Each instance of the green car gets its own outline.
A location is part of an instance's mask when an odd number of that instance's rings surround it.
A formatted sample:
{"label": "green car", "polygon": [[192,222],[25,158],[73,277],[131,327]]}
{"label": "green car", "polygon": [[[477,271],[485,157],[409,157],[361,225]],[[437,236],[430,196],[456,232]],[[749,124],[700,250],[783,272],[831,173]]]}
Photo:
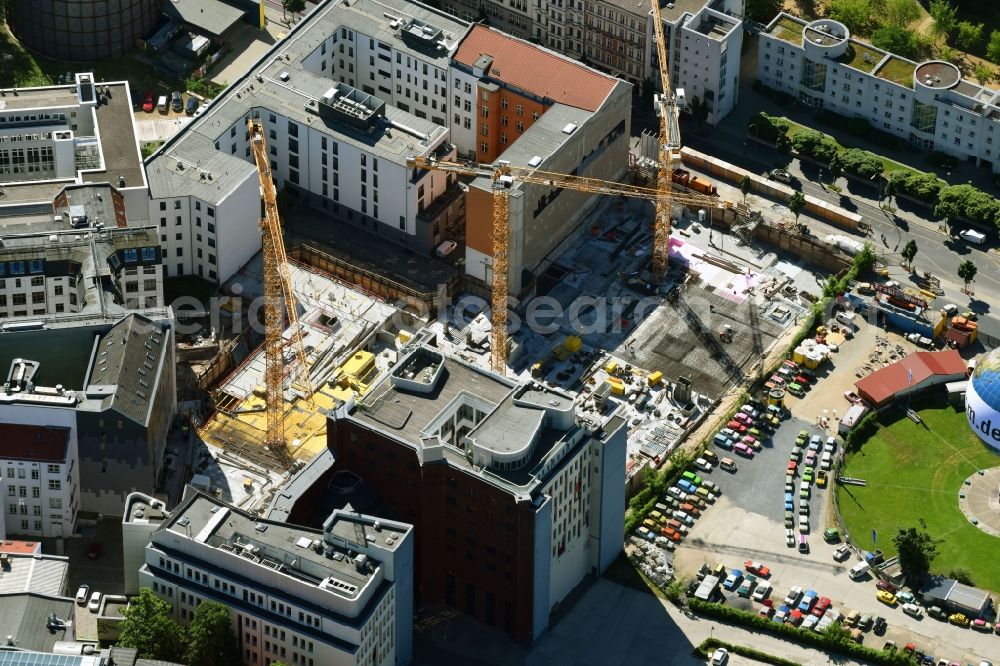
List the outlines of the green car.
{"label": "green car", "polygon": [[757,584],[756,576],[752,574],[747,574],[743,583],[737,591],[738,596],[746,598],[749,598]]}
{"label": "green car", "polygon": [[797,447],[793,448],[790,454],[790,460],[793,460],[797,462],[801,462],[801,449]]}
{"label": "green car", "polygon": [[795,519],[794,512],[790,511],[785,511],[785,527],[788,528],[794,527],[795,523]]}
{"label": "green car", "polygon": [[804,488],[801,488],[799,494],[800,498],[808,500],[810,497],[810,491],[808,487]]}
{"label": "green car", "polygon": [[807,430],[803,430],[799,432],[796,440],[796,444],[802,444],[807,441],[809,436]]}
{"label": "green car", "polygon": [[810,484],[813,480],[813,475],[814,471],[812,467],[805,467],[802,477],[803,481],[810,482]]}
{"label": "green car", "polygon": [[786,387],[788,392],[793,395],[799,397],[804,396],[804,391],[803,387],[799,384],[793,382]]}
{"label": "green car", "polygon": [[686,471],[682,474],[682,478],[692,483],[697,486],[701,484],[701,478],[696,474],[690,471]]}
{"label": "green car", "polygon": [[839,530],[835,528],[830,528],[825,531],[823,536],[825,541],[829,543],[835,543],[840,541]]}

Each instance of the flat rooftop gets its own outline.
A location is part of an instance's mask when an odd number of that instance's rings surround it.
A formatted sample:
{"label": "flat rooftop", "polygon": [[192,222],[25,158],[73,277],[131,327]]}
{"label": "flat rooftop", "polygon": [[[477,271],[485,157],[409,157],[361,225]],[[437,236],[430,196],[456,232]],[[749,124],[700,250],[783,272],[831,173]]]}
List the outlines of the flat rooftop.
{"label": "flat rooftop", "polygon": [[[391,43],[402,52],[418,54],[424,59],[438,60],[442,68],[447,68],[448,50],[426,49],[404,39],[391,28],[392,17],[415,18],[442,29],[442,40],[450,45],[469,25],[423,5],[392,0],[358,0],[350,3],[326,2],[310,13],[282,40],[278,42],[240,80],[235,82],[210,105],[208,109],[163,146],[148,164],[147,173],[152,198],[192,195],[210,204],[219,202],[248,177],[256,177],[256,168],[249,159],[216,149],[214,143],[234,125],[239,133],[244,131],[245,117],[252,111],[272,111],[302,125],[325,128],[326,133],[360,150],[400,164],[440,142],[447,132],[446,128],[387,104],[384,119],[371,131],[361,131],[336,120],[322,118],[316,111],[319,101],[336,83],[331,77],[310,72],[302,61],[319,48],[322,43],[343,26]],[[202,172],[212,175],[210,179],[200,177]],[[185,168],[177,169],[178,162],[182,162]]]}
{"label": "flat rooftop", "polygon": [[660,9],[662,18],[670,23],[674,23],[685,14],[695,14],[710,1],[708,0],[660,0]]}
{"label": "flat rooftop", "polygon": [[94,111],[101,140],[101,148],[104,159],[104,169],[83,173],[83,181],[88,183],[107,182],[118,187],[138,187],[145,186],[145,175],[135,134],[134,119],[130,96],[127,82],[96,84],[101,88],[107,88],[110,94],[105,104],[98,105]]}
{"label": "flat rooftop", "polygon": [[[379,563],[370,561],[370,566],[360,566],[347,555],[348,547],[340,548],[335,545],[340,540],[356,543],[368,543],[367,530],[363,525],[335,522],[330,527],[330,534],[337,538],[332,543],[324,537],[324,531],[261,519],[199,492],[174,511],[162,529],[212,548],[220,549],[249,560],[255,564],[290,576],[306,583],[323,587],[332,593],[350,599],[357,599],[366,585],[371,581]],[[388,531],[385,536],[400,533]]]}
{"label": "flat rooftop", "polygon": [[165,510],[164,502],[149,497],[141,493],[136,492],[128,496],[122,522],[128,523],[147,524],[158,524],[164,522],[169,516]]}
{"label": "flat rooftop", "polygon": [[42,109],[64,107],[78,104],[76,84],[33,88],[8,88],[0,89],[0,111],[11,111],[29,109]]}

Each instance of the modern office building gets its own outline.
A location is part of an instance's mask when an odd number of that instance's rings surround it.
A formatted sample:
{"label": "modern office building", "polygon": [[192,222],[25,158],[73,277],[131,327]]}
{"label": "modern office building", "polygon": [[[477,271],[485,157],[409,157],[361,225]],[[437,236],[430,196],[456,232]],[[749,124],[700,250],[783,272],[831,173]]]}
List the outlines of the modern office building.
{"label": "modern office building", "polygon": [[605,418],[578,415],[571,395],[533,383],[519,384],[447,356],[425,342],[412,347],[387,376],[358,403],[349,402],[330,415],[328,437],[336,471],[351,471],[377,492],[379,502],[414,526],[416,542],[415,588],[420,605],[444,603],[528,643],[546,631],[551,612],[585,576],[601,574],[622,549],[626,422],[615,414]]}
{"label": "modern office building", "polygon": [[[627,168],[632,97],[630,84],[598,72],[561,55],[478,24],[464,38],[455,53],[451,88],[456,110],[452,134],[460,154],[487,164],[498,158],[519,166],[534,167],[545,171],[612,180],[619,179]],[[533,285],[533,270],[576,227],[599,200],[599,195],[514,182],[510,199],[509,281],[512,295],[527,293]],[[466,276],[485,284],[492,283],[492,179],[480,178],[471,183],[466,199]],[[457,110],[460,99],[464,107],[461,115]]]}
{"label": "modern office building", "polygon": [[408,169],[405,161],[412,156],[449,158],[455,155],[448,131],[449,106],[447,96],[449,54],[469,25],[418,3],[395,0],[328,1],[315,8],[280,42],[185,129],[163,146],[147,165],[151,197],[148,215],[166,236],[164,258],[167,275],[194,274],[216,282],[224,281],[260,249],[258,177],[252,159],[246,120],[255,116],[262,121],[278,189],[336,218],[421,253],[430,254],[459,205],[461,191],[452,175]]}
{"label": "modern office building", "polygon": [[0,217],[4,223],[10,218],[51,214],[54,201],[66,186],[107,183],[114,186],[115,206],[125,211],[129,223],[148,222],[148,189],[137,142],[128,82],[96,83],[92,73],[77,73],[72,84],[32,88],[0,88]]}
{"label": "modern office building", "polygon": [[[349,510],[333,512],[321,531],[270,521],[204,494],[194,492],[159,523],[144,549],[144,561],[138,571],[138,582],[172,604],[174,618],[187,625],[199,603],[210,599],[229,607],[243,662],[247,666],[266,666],[276,661],[303,666],[385,666],[409,663],[412,657],[413,591],[413,528],[407,524],[365,516]],[[123,530],[134,520],[143,520],[150,500],[133,494],[126,508]],[[135,548],[136,540],[126,539],[126,549]],[[126,553],[126,562],[135,560]]]}
{"label": "modern office building", "polygon": [[1000,173],[996,141],[1000,143],[1000,91],[964,80],[955,64],[939,61],[915,62],[873,47],[851,37],[845,25],[829,19],[807,22],[782,12],[761,32],[758,47],[758,79],[769,87],[789,93],[806,105],[864,119],[877,129],[901,138],[924,150],[936,150],[992,168],[994,173]]}
{"label": "modern office building", "polygon": [[[52,530],[60,529],[53,514],[62,511],[61,528],[68,535],[79,510],[118,516],[129,492],[154,489],[163,470],[164,443],[176,409],[176,389],[172,314],[168,309],[108,317],[95,313],[73,320],[9,322],[0,328],[0,367],[8,369],[0,398],[0,429],[10,425],[60,428],[67,433],[66,461],[39,463],[39,499],[26,489],[29,527],[25,534],[40,536],[51,520]],[[21,500],[21,487],[34,487],[17,479],[7,479],[7,500]],[[61,496],[61,509],[48,504],[45,491],[61,491],[69,488],[69,496]],[[14,524],[8,516],[7,530],[13,532],[23,519],[19,503]],[[41,506],[42,530],[34,529],[34,504]],[[59,466],[55,473],[47,471],[50,464]]]}

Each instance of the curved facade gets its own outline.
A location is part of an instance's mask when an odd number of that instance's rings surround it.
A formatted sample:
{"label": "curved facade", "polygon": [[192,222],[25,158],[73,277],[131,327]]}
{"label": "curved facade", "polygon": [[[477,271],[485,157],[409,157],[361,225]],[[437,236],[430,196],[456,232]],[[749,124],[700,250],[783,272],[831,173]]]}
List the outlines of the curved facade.
{"label": "curved facade", "polygon": [[118,56],[133,49],[135,43],[155,26],[161,15],[161,0],[11,0],[8,9],[8,22],[12,31],[24,46],[37,53],[51,58],[72,61],[91,61]]}

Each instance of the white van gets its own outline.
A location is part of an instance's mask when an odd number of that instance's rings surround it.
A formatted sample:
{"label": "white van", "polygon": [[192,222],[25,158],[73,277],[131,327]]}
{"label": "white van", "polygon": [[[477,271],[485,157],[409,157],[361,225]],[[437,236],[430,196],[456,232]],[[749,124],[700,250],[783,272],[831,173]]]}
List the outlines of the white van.
{"label": "white van", "polygon": [[162,113],[168,113],[168,99],[166,95],[162,95],[158,97],[157,105],[157,109]]}
{"label": "white van", "polygon": [[959,232],[959,236],[966,241],[978,245],[984,244],[986,240],[986,236],[984,233],[971,229],[967,229]]}
{"label": "white van", "polygon": [[852,579],[856,580],[862,577],[869,572],[870,567],[867,562],[858,562],[849,570],[849,574]]}

